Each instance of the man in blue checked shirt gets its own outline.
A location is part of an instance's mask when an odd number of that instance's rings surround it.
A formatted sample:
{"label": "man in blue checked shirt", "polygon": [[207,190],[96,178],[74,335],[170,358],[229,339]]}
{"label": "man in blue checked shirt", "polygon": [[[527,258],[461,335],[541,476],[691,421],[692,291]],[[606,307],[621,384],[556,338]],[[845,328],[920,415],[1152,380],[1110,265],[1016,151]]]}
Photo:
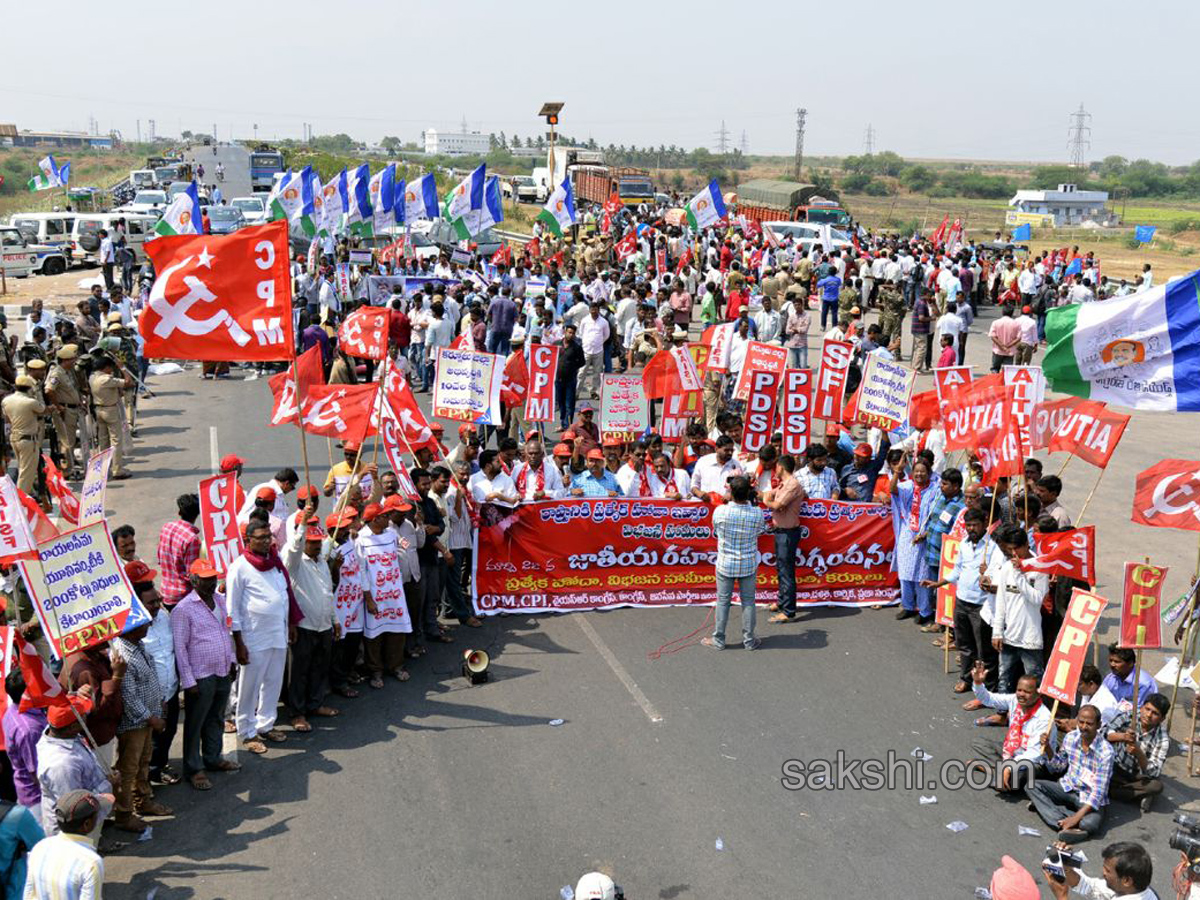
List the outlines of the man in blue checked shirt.
{"label": "man in blue checked shirt", "polygon": [[725,634],[734,586],[738,588],[742,609],[743,647],[748,650],[755,650],[761,643],[754,633],[756,620],[755,590],[759,560],[758,538],[767,528],[763,511],[751,504],[751,482],[745,475],[736,475],[728,479],[731,501],[719,507],[713,513],[713,530],[717,538],[716,580],[717,594],[714,633],[701,641],[704,645],[720,651],[725,648]]}
{"label": "man in blue checked shirt", "polygon": [[[955,468],[943,470],[939,484],[940,491],[933,504],[927,523],[925,532],[913,542],[925,539],[926,561],[928,569],[927,579],[936,579],[940,569],[941,552],[943,537],[953,526],[965,503],[962,492],[962,472]],[[921,627],[922,632],[933,633],[941,631],[942,627],[935,621]],[[922,580],[923,587],[926,580]]]}
{"label": "man in blue checked shirt", "polygon": [[1068,843],[1078,843],[1100,831],[1104,823],[1114,756],[1113,746],[1098,734],[1100,715],[1098,708],[1089,704],[1082,707],[1077,716],[1078,727],[1064,738],[1057,753],[1051,758],[1049,743],[1050,731],[1042,736],[1043,751],[1048,759],[1047,766],[1051,773],[1065,772],[1059,780],[1037,780],[1025,790],[1040,816],[1051,827],[1059,829],[1058,839]]}
{"label": "man in blue checked shirt", "polygon": [[810,444],[805,452],[807,464],[795,474],[805,492],[806,499],[834,499],[839,491],[836,473],[828,466],[829,452],[823,444]]}
{"label": "man in blue checked shirt", "polygon": [[576,497],[585,497],[602,498],[615,497],[620,494],[620,488],[613,475],[606,467],[603,453],[598,447],[588,451],[586,458],[586,470],[578,475],[572,476],[570,484],[570,495]]}

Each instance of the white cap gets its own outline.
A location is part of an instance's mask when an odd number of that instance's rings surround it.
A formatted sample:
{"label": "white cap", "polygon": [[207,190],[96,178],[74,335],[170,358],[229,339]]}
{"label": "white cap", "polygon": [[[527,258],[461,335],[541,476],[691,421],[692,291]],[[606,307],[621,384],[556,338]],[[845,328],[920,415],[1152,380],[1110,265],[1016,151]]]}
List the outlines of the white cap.
{"label": "white cap", "polygon": [[591,872],[583,876],[576,885],[574,900],[616,900],[616,886],[611,878],[601,872]]}

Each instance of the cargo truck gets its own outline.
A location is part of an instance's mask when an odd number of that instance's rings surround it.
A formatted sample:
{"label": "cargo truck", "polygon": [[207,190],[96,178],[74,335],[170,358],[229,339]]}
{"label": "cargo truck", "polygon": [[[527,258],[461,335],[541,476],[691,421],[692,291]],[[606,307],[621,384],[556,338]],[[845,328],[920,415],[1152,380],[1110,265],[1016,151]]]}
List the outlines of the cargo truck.
{"label": "cargo truck", "polygon": [[636,206],[642,203],[654,204],[654,185],[647,170],[629,167],[612,167],[601,165],[577,165],[569,169],[577,200],[604,204],[615,192],[625,206]]}
{"label": "cargo truck", "polygon": [[849,214],[838,201],[837,197],[827,190],[825,196],[818,195],[818,187],[810,184],[764,179],[756,179],[737,185],[736,213],[761,224],[766,221],[803,222],[821,225],[826,224],[841,227],[848,226],[851,220]]}

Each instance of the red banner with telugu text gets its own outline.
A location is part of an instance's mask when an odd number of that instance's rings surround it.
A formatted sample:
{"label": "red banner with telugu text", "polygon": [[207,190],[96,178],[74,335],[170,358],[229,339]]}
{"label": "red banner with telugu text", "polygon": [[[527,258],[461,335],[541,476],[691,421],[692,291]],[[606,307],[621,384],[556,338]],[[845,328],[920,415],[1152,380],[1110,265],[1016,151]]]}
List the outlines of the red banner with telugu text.
{"label": "red banner with telugu text", "polygon": [[[712,506],[695,502],[615,498],[602,500],[582,499],[524,504],[497,525],[479,528],[475,550],[474,608],[480,615],[597,609],[624,606],[655,607],[714,603],[716,542],[712,529]],[[797,555],[797,600],[799,604],[856,606],[893,602],[898,596],[897,574],[890,569],[894,543],[890,509],[878,505],[814,499],[801,505],[801,537]],[[779,598],[773,534],[760,537],[756,599],[763,604]]]}

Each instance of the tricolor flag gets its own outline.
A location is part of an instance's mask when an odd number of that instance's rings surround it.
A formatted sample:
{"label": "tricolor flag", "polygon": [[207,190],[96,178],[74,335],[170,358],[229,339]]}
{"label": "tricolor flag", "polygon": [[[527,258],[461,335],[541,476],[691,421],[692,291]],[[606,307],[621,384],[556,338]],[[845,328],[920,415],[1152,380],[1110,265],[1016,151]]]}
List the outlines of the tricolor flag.
{"label": "tricolor flag", "polygon": [[202,219],[197,186],[194,180],[186,189],[176,195],[155,227],[155,231],[160,235],[184,235],[201,233]]}
{"label": "tricolor flag", "polygon": [[37,191],[59,187],[66,187],[69,180],[70,165],[69,161],[58,167],[52,155],[48,155],[39,161],[39,168],[42,173],[28,180],[27,187],[29,191]]}
{"label": "tricolor flag", "polygon": [[702,190],[688,202],[686,207],[688,224],[697,232],[726,216],[726,208],[717,182],[714,178],[706,188]]}
{"label": "tricolor flag", "polygon": [[349,231],[361,234],[370,234],[373,212],[370,202],[368,185],[370,178],[369,165],[364,163],[347,176],[347,211],[346,224]]}
{"label": "tricolor flag", "polygon": [[[404,211],[403,221],[410,223],[423,219],[436,219],[440,216],[435,178],[432,173],[427,173],[407,185],[403,193]],[[397,214],[398,221],[402,218]]]}
{"label": "tricolor flag", "polygon": [[1200,270],[1184,277],[1122,298],[1110,298],[1102,303],[1073,304],[1050,309],[1045,329],[1049,348],[1042,366],[1052,390],[1133,409],[1177,411],[1200,411]]}
{"label": "tricolor flag", "polygon": [[481,164],[465,179],[446,195],[443,207],[443,215],[448,221],[452,222],[465,216],[468,212],[480,210],[484,203],[484,192],[486,176],[486,164]]}
{"label": "tricolor flag", "polygon": [[386,167],[370,179],[368,187],[370,202],[373,212],[372,224],[374,233],[379,234],[395,224],[394,210],[395,202],[395,163],[389,163]]}
{"label": "tricolor flag", "polygon": [[565,229],[577,222],[575,200],[572,186],[568,177],[553,191],[542,211],[538,214],[537,219],[544,222],[556,236],[561,237]]}

